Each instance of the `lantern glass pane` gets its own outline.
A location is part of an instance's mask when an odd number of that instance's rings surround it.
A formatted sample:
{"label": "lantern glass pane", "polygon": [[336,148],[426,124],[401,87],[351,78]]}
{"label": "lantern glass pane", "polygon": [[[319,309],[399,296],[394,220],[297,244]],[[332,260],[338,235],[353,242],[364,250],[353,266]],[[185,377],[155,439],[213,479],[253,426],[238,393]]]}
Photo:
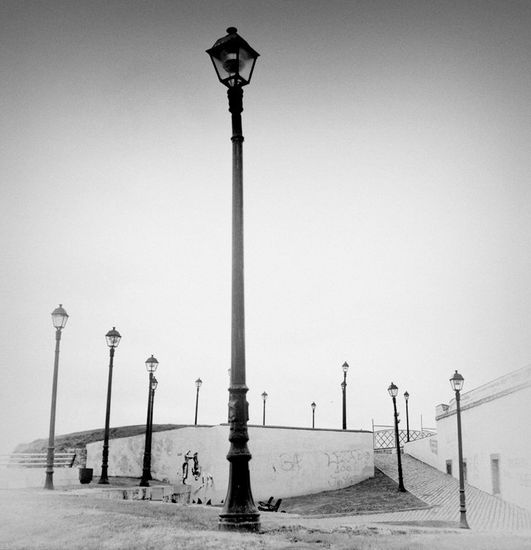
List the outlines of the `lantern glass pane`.
{"label": "lantern glass pane", "polygon": [[145,363],[147,371],[150,372],[155,372],[158,366],[158,362],[154,356],[152,355],[151,357],[147,359]]}
{"label": "lantern glass pane", "polygon": [[217,41],[212,48],[206,51],[211,57],[219,80],[228,87],[244,86],[250,82],[256,59],[259,54],[252,49],[243,38],[236,34],[235,29],[231,29],[235,33],[231,33]]}
{"label": "lantern glass pane", "polygon": [[119,332],[113,327],[113,329],[109,331],[106,335],[106,337],[107,345],[112,348],[116,348],[121,340],[121,336]]}
{"label": "lantern glass pane", "polygon": [[450,380],[451,386],[454,391],[461,391],[464,385],[464,379],[456,370],[454,374],[454,375]]}
{"label": "lantern glass pane", "polygon": [[59,329],[64,328],[69,316],[61,305],[52,312],[52,320],[54,328]]}

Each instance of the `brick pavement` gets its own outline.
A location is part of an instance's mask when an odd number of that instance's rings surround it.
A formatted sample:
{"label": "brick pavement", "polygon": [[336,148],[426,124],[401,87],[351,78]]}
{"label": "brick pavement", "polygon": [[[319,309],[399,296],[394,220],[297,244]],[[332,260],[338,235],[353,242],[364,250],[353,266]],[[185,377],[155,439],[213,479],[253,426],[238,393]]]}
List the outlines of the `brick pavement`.
{"label": "brick pavement", "polygon": [[[457,479],[407,455],[402,455],[402,460],[404,483],[407,490],[431,506],[427,509],[387,514],[381,514],[381,521],[459,521],[459,484]],[[508,530],[531,529],[531,513],[526,510],[487,493],[470,485],[465,484],[467,519],[471,528],[481,530]],[[396,454],[384,454],[376,453],[375,458],[375,466],[394,480],[398,482]]]}

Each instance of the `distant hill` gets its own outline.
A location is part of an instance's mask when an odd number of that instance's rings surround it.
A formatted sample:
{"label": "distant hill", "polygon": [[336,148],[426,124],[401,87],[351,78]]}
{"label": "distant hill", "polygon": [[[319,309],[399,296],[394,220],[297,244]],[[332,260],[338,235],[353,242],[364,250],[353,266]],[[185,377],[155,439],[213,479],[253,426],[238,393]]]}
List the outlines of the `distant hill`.
{"label": "distant hill", "polygon": [[[96,441],[102,441],[104,437],[104,428],[97,429],[56,436],[55,439],[55,452],[61,452],[73,448],[83,448],[89,443]],[[109,432],[110,439],[120,438],[133,436],[145,433],[146,425],[134,425],[132,426],[127,426],[111,428]],[[18,445],[13,452],[20,453],[47,452],[48,438],[44,439],[38,439],[28,443],[23,443]],[[158,425],[153,425],[154,432],[176,429],[184,427],[186,425],[163,424]]]}

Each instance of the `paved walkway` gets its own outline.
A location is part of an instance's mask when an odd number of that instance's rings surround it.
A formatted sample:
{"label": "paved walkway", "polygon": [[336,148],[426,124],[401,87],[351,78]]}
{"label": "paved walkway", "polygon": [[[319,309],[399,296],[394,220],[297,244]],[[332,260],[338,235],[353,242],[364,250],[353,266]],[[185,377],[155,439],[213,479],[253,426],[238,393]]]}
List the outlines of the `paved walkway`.
{"label": "paved walkway", "polygon": [[[382,514],[382,521],[394,520],[399,521],[459,521],[459,484],[457,479],[407,455],[402,455],[402,460],[404,479],[404,484],[407,490],[431,506],[427,509],[389,514]],[[481,530],[504,530],[531,529],[531,512],[509,503],[465,483],[467,519],[471,528]],[[375,466],[397,482],[398,480],[396,454],[379,454],[375,455]]]}

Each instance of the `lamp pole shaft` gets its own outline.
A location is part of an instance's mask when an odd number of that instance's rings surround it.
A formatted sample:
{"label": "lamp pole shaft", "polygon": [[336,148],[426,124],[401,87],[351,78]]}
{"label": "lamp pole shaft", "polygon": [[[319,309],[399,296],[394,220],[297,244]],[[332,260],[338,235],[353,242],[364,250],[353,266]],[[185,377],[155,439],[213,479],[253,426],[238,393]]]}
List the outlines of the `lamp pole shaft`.
{"label": "lamp pole shaft", "polygon": [[52,389],[52,394],[50,418],[49,435],[47,454],[46,479],[44,488],[52,490],[54,489],[53,480],[54,453],[55,449],[54,445],[55,433],[56,403],[57,393],[58,376],[59,356],[60,350],[61,328],[56,328],[56,339],[54,363],[54,367]]}
{"label": "lamp pole shaft", "polygon": [[312,410],[312,429],[316,428],[315,427],[315,410]]}
{"label": "lamp pole shaft", "polygon": [[247,391],[245,369],[244,281],[243,216],[243,141],[241,115],[243,108],[243,91],[241,87],[232,87],[227,90],[232,123],[232,290],[231,341],[231,378],[229,392],[229,435],[230,447],[227,457],[229,464],[229,484],[224,506],[219,518],[219,528],[223,530],[256,530],[260,528],[259,515],[252,496],[250,480],[249,463],[251,456],[247,444],[249,438],[247,426],[248,418],[248,403],[246,397]]}
{"label": "lamp pole shaft", "polygon": [[155,390],[152,387],[151,394],[150,418],[149,425],[149,442],[148,465],[148,480],[152,480],[151,470],[152,452],[153,427],[154,406]]}
{"label": "lamp pole shaft", "polygon": [[346,404],[346,388],[347,384],[346,380],[347,374],[348,373],[344,372],[344,379],[342,385],[342,429],[345,430],[347,429],[347,425]]}
{"label": "lamp pole shaft", "polygon": [[469,527],[466,516],[465,493],[464,481],[463,460],[462,441],[461,420],[460,397],[460,390],[455,390],[456,398],[456,412],[457,420],[458,450],[459,472],[459,482],[460,504],[460,528],[469,529]]}
{"label": "lamp pole shaft", "polygon": [[109,444],[110,413],[111,403],[112,376],[113,368],[113,361],[115,348],[111,346],[110,350],[109,371],[108,375],[107,398],[106,406],[105,427],[103,448],[102,455],[102,463],[101,474],[98,484],[108,484],[108,466]]}
{"label": "lamp pole shaft", "polygon": [[195,410],[195,414],[194,425],[197,425],[198,413],[198,405],[199,391],[199,387],[196,388],[196,393]]}
{"label": "lamp pole shaft", "polygon": [[395,424],[395,437],[397,456],[398,469],[399,487],[399,492],[405,492],[406,490],[403,483],[403,476],[401,458],[401,454],[399,437],[398,422],[398,415],[396,403],[396,399],[397,398],[393,397],[394,416]]}
{"label": "lamp pole shaft", "polygon": [[408,404],[408,400],[406,400],[406,420],[407,438],[407,442],[410,442],[410,438],[409,423]]}
{"label": "lamp pole shaft", "polygon": [[263,426],[265,426],[266,409],[266,402],[267,401],[263,400]]}
{"label": "lamp pole shaft", "polygon": [[151,428],[150,424],[151,418],[151,401],[153,372],[150,372],[149,375],[148,398],[147,416],[146,425],[146,429],[145,444],[143,460],[143,468],[142,477],[140,482],[140,486],[149,487],[150,469],[150,432]]}

